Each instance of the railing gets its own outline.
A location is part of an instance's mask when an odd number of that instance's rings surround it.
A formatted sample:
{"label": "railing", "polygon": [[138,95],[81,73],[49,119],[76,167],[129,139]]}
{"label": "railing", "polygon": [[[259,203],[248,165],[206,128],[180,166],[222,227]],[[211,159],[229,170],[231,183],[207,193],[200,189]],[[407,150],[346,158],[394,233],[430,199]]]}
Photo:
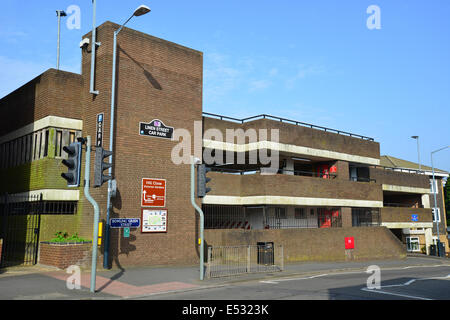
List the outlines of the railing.
{"label": "railing", "polygon": [[[338,176],[336,174],[328,173],[321,173],[313,171],[302,171],[298,170],[280,169],[275,169],[275,174],[280,174],[293,173],[292,175],[300,176],[304,176],[315,177],[326,179],[334,179]],[[267,168],[245,169],[232,169],[217,167],[210,167],[213,172],[217,172],[233,174],[241,174],[239,175],[249,174],[264,173],[264,172],[272,170],[271,168]]]}
{"label": "railing", "polygon": [[343,131],[329,128],[315,125],[298,121],[293,120],[265,114],[255,116],[242,119],[240,119],[209,113],[203,112],[204,116],[214,117],[223,120],[229,120],[241,123],[242,124],[249,121],[253,121],[261,119],[268,119],[277,121],[282,122],[294,124],[300,126],[308,127],[314,129],[322,130],[326,132],[330,132],[348,136],[370,141],[374,141],[374,139],[369,137],[364,136]]}
{"label": "railing", "polygon": [[381,217],[380,213],[378,209],[353,208],[352,211],[352,226],[354,227],[358,227],[377,226],[381,225]]}
{"label": "railing", "polygon": [[371,182],[376,183],[376,179],[360,177],[352,177],[351,176],[350,181],[361,182],[369,182],[369,183]]}
{"label": "railing", "polygon": [[206,278],[212,278],[236,276],[249,273],[274,272],[279,272],[284,270],[284,257],[283,246],[279,245],[274,246],[273,243],[265,243],[260,245],[226,246],[209,246],[208,249],[206,271]]}
{"label": "railing", "polygon": [[418,207],[411,206],[410,204],[396,203],[383,203],[383,206],[386,207],[396,207],[409,208],[413,209],[420,208],[424,208],[424,206],[423,205],[419,205]]}

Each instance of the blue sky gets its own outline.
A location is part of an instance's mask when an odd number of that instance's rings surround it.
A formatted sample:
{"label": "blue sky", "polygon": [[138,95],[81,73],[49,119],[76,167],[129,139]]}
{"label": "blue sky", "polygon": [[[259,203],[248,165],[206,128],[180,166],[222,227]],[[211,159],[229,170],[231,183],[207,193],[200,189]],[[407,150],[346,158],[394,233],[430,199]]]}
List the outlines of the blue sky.
{"label": "blue sky", "polygon": [[[97,25],[108,20],[122,24],[139,4],[145,4],[153,8],[150,14],[132,20],[128,27],[204,52],[204,111],[236,117],[245,117],[265,113],[373,137],[381,144],[381,154],[386,154],[417,162],[417,144],[410,136],[420,135],[421,162],[430,166],[430,152],[450,144],[450,18],[450,0],[381,0],[317,1],[283,0],[277,1],[257,0],[197,0],[193,1],[171,0],[141,0],[135,1],[97,0]],[[92,6],[90,0],[60,0],[32,1],[2,0],[0,16],[0,98],[47,69],[56,66],[57,19],[55,9],[67,10],[70,5],[78,5],[81,10],[81,29],[68,29],[63,19],[61,54],[61,69],[80,73],[81,60],[78,45],[82,36],[92,29]],[[377,5],[381,11],[381,29],[369,30],[365,24],[370,15],[366,11],[370,5]],[[450,149],[437,153],[434,157],[436,167],[450,171]]]}

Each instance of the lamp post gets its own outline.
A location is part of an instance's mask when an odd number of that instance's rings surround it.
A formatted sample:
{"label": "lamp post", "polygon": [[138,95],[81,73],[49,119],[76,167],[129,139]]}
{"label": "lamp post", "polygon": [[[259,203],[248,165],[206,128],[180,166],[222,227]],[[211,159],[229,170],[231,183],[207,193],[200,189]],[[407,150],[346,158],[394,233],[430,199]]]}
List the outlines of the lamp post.
{"label": "lamp post", "polygon": [[419,173],[421,170],[420,153],[419,142],[419,136],[412,136],[411,138],[416,139],[417,141],[417,145],[418,159],[419,169]]}
{"label": "lamp post", "polygon": [[[137,16],[141,16],[150,12],[151,10],[150,8],[144,5],[140,5],[132,14],[121,27],[114,32],[113,55],[112,78],[111,102],[110,121],[110,142],[109,140],[110,151],[113,151],[114,135],[114,119],[115,107],[116,75],[117,37],[120,32],[124,27],[133,17]],[[109,257],[110,233],[110,227],[109,223],[111,206],[112,180],[108,180],[108,184],[107,207],[107,214],[105,226],[105,240],[104,247],[105,245],[104,253],[103,266],[105,269],[109,269],[109,265],[108,261]],[[109,169],[109,175],[112,176],[112,166]],[[111,156],[108,163],[112,164],[112,158]]]}
{"label": "lamp post", "polygon": [[58,31],[57,50],[57,70],[61,69],[60,68],[60,32],[61,30],[60,25],[61,21],[61,17],[65,17],[68,15],[62,10],[57,10],[56,13],[57,13],[58,23]]}
{"label": "lamp post", "polygon": [[[450,145],[439,149],[432,152],[431,153],[432,174],[433,178],[432,186],[434,198],[434,208],[435,218],[437,214],[437,195],[436,197],[437,190],[435,189],[436,183],[435,178],[435,174],[433,160],[433,154],[448,148],[450,148]],[[439,217],[436,221],[437,231],[437,248],[438,256],[440,256],[440,238],[439,229],[440,211],[439,213]]]}

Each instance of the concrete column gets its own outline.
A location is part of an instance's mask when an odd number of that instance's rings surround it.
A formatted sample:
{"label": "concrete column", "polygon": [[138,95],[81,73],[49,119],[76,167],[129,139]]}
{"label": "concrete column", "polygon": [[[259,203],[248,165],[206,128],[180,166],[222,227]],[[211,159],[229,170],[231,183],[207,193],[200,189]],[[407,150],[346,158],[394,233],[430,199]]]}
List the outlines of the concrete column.
{"label": "concrete column", "polygon": [[283,169],[283,174],[290,175],[294,175],[294,161],[292,159],[288,158],[285,162],[286,163],[284,168]]}
{"label": "concrete column", "polygon": [[350,207],[341,207],[342,221],[342,227],[352,227],[352,211]]}
{"label": "concrete column", "polygon": [[337,177],[337,179],[343,180],[347,180],[347,182],[350,178],[349,169],[349,163],[345,161],[336,161],[334,165],[337,167],[337,173],[336,171]]}
{"label": "concrete column", "polygon": [[424,194],[421,196],[422,200],[422,204],[424,208],[430,208],[430,199],[428,194]]}
{"label": "concrete column", "polygon": [[426,254],[428,255],[430,254],[429,250],[429,246],[433,243],[432,238],[432,228],[425,228],[425,236]]}

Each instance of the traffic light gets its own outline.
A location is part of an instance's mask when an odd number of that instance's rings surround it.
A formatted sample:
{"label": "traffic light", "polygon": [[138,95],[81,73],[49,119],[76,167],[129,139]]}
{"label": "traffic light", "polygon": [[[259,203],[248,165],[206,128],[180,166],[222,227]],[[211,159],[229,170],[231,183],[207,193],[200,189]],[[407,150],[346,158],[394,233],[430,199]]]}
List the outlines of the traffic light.
{"label": "traffic light", "polygon": [[82,150],[82,142],[73,142],[68,146],[64,146],[63,149],[68,155],[68,160],[64,159],[62,162],[68,169],[67,173],[62,173],[61,175],[67,182],[67,187],[79,187],[80,185],[81,166]]}
{"label": "traffic light", "polygon": [[103,172],[107,169],[111,168],[113,164],[103,162],[105,158],[107,158],[113,155],[113,152],[109,151],[106,150],[101,147],[97,147],[96,150],[95,162],[94,169],[94,183],[93,187],[96,188],[100,187],[106,182],[113,179],[111,178],[113,177],[104,174]]}
{"label": "traffic light", "polygon": [[211,188],[209,188],[205,185],[212,179],[206,177],[206,174],[211,171],[211,168],[207,168],[205,164],[202,164],[198,166],[197,173],[197,198],[201,198],[205,197],[206,194],[211,191]]}

